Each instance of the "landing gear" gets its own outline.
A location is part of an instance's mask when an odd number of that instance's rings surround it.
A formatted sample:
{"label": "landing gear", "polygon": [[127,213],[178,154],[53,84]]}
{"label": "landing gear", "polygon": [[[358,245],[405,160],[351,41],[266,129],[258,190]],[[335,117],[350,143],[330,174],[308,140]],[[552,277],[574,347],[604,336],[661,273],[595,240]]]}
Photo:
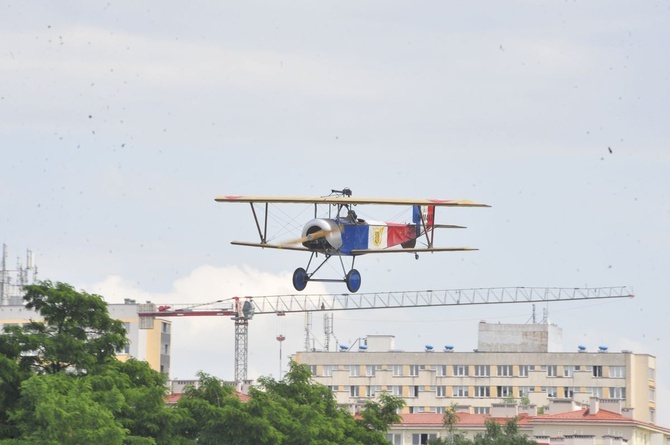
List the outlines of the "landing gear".
{"label": "landing gear", "polygon": [[292,280],[294,287],[298,292],[304,290],[309,279],[306,271],[302,268],[297,268],[294,272]]}
{"label": "landing gear", "polygon": [[360,289],[361,283],[361,276],[359,272],[355,269],[351,269],[347,274],[345,280],[346,285],[348,289],[351,293],[355,293]]}
{"label": "landing gear", "polygon": [[315,278],[314,276],[317,271],[330,259],[331,255],[327,254],[321,264],[309,272],[312,261],[317,254],[313,252],[306,268],[297,268],[293,274],[292,281],[294,288],[298,291],[303,291],[306,287],[307,283],[311,281],[324,282],[341,282],[345,283],[350,293],[354,293],[359,290],[362,282],[361,275],[357,270],[353,268],[354,264],[354,259],[352,258],[351,268],[347,271],[342,260],[342,256],[338,254],[342,268],[343,278]]}

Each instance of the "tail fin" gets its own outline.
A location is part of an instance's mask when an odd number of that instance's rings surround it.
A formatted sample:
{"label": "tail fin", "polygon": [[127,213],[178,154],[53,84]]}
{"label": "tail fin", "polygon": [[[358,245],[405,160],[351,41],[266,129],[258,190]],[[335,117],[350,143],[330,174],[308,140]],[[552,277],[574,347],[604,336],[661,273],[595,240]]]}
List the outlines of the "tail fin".
{"label": "tail fin", "polygon": [[[434,216],[435,206],[433,205],[428,206],[424,205],[413,205],[413,222],[416,226],[416,236],[417,238],[428,232],[432,231],[434,226]],[[424,223],[425,225],[425,233],[424,231]]]}

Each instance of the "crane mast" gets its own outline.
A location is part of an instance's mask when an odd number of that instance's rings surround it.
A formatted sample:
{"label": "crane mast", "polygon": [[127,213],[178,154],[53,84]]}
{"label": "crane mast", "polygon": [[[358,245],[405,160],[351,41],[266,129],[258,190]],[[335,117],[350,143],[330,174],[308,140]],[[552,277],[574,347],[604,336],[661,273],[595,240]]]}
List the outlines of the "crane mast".
{"label": "crane mast", "polygon": [[467,289],[433,290],[361,293],[353,294],[290,294],[286,295],[233,297],[231,306],[223,308],[204,308],[227,300],[218,300],[214,302],[189,305],[157,305],[150,303],[139,305],[140,328],[149,329],[153,327],[153,320],[157,317],[206,316],[229,316],[235,323],[235,380],[239,382],[247,380],[248,358],[248,323],[255,314],[267,314],[284,315],[288,313],[305,313],[311,320],[311,313],[318,311],[333,311],[454,306],[571,301],[623,298],[634,298],[632,290],[625,286],[615,287],[569,288],[524,287],[471,288]]}

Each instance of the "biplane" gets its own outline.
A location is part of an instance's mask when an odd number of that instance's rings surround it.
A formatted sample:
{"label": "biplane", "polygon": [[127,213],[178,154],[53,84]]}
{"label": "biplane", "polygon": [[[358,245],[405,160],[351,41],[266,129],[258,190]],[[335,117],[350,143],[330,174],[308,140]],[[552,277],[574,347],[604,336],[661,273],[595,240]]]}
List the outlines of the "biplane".
{"label": "biplane", "polygon": [[[303,291],[309,281],[344,282],[351,293],[357,292],[361,285],[361,274],[353,267],[357,256],[382,253],[413,253],[417,259],[420,252],[468,251],[477,249],[469,247],[434,247],[434,228],[465,228],[461,226],[435,224],[435,208],[440,207],[489,207],[488,205],[467,200],[421,199],[354,198],[350,189],[346,188],[342,190],[332,190],[330,195],[321,197],[219,196],[214,201],[226,203],[249,203],[260,240],[256,242],[231,241],[233,245],[302,251],[311,253],[305,268],[299,267],[294,271],[292,282],[297,291]],[[268,225],[269,205],[282,203],[314,204],[314,217],[305,224],[300,237],[279,244],[268,239]],[[412,223],[398,223],[360,219],[354,210],[355,206],[366,204],[412,206]],[[334,256],[340,260],[343,274],[341,278],[318,278],[314,276]],[[328,205],[327,216],[319,216],[317,209]],[[351,266],[346,270],[343,257],[351,257]],[[311,268],[320,253],[324,259],[315,267]],[[258,205],[264,206],[264,214],[260,219]]]}

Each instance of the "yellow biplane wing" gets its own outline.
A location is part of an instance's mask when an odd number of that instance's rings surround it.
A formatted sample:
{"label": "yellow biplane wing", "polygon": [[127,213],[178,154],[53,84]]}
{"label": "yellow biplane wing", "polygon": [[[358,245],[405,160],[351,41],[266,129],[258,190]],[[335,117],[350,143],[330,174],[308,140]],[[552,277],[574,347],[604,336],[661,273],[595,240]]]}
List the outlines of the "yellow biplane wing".
{"label": "yellow biplane wing", "polygon": [[287,203],[351,205],[365,204],[388,205],[415,205],[438,206],[467,207],[490,207],[489,205],[469,200],[427,199],[384,198],[363,198],[347,196],[304,197],[251,196],[229,195],[225,195],[214,198],[218,202],[262,203]]}

